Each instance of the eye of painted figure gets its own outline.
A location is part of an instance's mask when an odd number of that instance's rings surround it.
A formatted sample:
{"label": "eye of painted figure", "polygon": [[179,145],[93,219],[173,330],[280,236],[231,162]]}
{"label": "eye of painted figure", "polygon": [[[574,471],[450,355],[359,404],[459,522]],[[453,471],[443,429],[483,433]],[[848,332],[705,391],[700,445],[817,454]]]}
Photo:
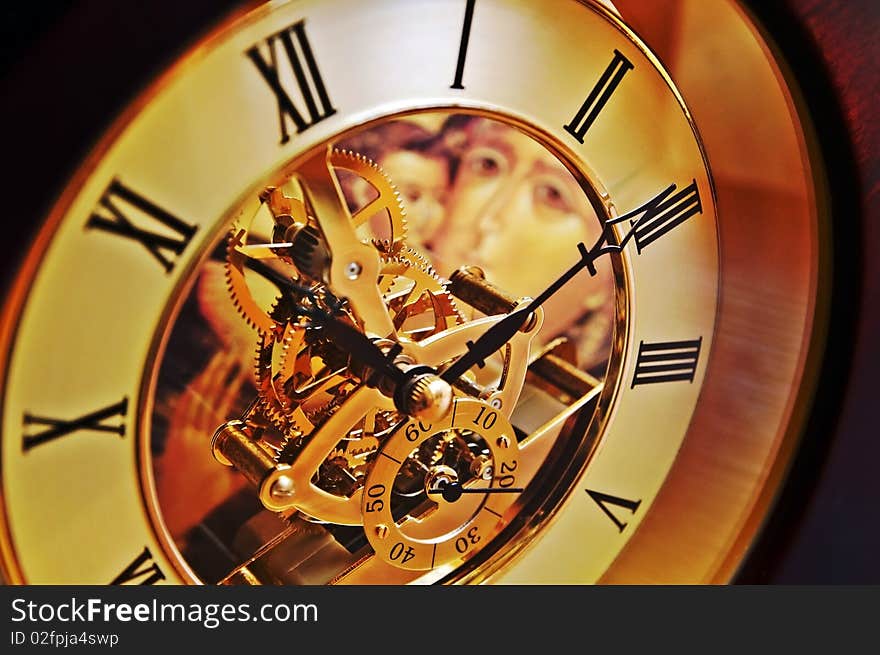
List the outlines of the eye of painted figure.
{"label": "eye of painted figure", "polygon": [[468,172],[478,177],[489,178],[497,177],[506,172],[508,165],[506,157],[499,151],[493,148],[484,146],[476,148],[466,156],[464,169]]}
{"label": "eye of painted figure", "polygon": [[539,212],[539,217],[554,218],[557,213],[569,214],[576,211],[576,206],[568,190],[555,180],[545,178],[537,181],[534,185],[534,202]]}

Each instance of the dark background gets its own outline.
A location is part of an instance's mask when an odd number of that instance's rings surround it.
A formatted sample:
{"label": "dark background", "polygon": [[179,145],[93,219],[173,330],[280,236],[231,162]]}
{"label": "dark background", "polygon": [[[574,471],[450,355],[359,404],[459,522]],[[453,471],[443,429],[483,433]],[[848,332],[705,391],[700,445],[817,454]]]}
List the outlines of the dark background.
{"label": "dark background", "polygon": [[[830,345],[814,412],[790,475],[759,540],[741,570],[736,582],[766,584],[880,583],[880,474],[880,432],[873,412],[878,398],[874,373],[880,370],[880,122],[876,118],[880,93],[880,5],[874,0],[757,0],[748,4],[786,55],[801,84],[820,131],[820,143],[829,166],[834,202],[836,272]],[[8,286],[32,236],[68,178],[108,124],[144,85],[238,3],[233,0],[155,0],[149,3],[58,0],[44,0],[38,3],[5,3],[0,10],[0,120],[2,130],[4,214],[0,215],[3,288]]]}

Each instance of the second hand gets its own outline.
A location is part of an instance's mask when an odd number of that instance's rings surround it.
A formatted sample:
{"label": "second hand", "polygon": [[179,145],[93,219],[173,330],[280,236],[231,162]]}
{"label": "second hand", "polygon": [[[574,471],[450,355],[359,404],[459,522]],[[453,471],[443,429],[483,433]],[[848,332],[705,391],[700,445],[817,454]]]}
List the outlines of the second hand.
{"label": "second hand", "polygon": [[520,493],[524,491],[524,488],[503,487],[478,488],[474,487],[465,488],[460,483],[449,483],[440,488],[429,490],[427,494],[438,494],[442,495],[443,499],[448,502],[455,502],[461,498],[462,494],[473,493],[471,494],[490,493]]}

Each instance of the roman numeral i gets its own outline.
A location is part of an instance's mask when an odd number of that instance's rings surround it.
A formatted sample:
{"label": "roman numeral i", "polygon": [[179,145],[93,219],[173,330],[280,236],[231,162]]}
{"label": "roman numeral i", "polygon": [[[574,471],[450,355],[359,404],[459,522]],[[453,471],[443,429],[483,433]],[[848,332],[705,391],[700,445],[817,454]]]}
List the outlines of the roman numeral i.
{"label": "roman numeral i", "polygon": [[454,80],[450,88],[464,90],[463,81],[463,76],[472,23],[476,0],[467,0],[460,41],[455,76]]}
{"label": "roman numeral i", "polygon": [[635,67],[620,51],[614,50],[613,58],[588,95],[580,108],[569,123],[563,126],[565,130],[577,139],[580,143],[584,143],[586,134],[628,71]]}

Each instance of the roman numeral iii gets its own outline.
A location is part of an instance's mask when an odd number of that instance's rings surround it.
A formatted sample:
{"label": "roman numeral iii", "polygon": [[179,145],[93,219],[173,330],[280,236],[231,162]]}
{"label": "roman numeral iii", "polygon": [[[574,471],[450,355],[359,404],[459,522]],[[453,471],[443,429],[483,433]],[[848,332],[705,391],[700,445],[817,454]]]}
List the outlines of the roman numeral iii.
{"label": "roman numeral iii", "polygon": [[588,95],[581,107],[568,124],[564,125],[564,129],[577,139],[580,143],[584,143],[586,134],[628,71],[635,67],[620,51],[614,50],[613,58]]}
{"label": "roman numeral iii", "polygon": [[[273,93],[277,102],[279,124],[281,135],[280,143],[285,145],[290,139],[288,121],[292,122],[298,134],[336,113],[320,74],[312,49],[305,32],[305,21],[301,20],[266,38],[262,48],[256,43],[244,53],[253,63]],[[292,74],[298,97],[306,107],[307,117],[299,111],[290,94],[291,85],[285,86],[289,79],[288,69]],[[279,51],[288,63],[284,68],[279,63]]]}
{"label": "roman numeral iii", "polygon": [[700,353],[702,337],[696,340],[649,343],[640,342],[635,371],[632,382],[631,388],[639,385],[683,381],[692,382],[697,368]]}
{"label": "roman numeral iii", "polygon": [[[197,226],[188,224],[171,214],[118,180],[114,179],[100,198],[98,207],[92,213],[85,227],[96,229],[140,243],[168,274],[172,271],[177,257],[184,251],[197,230]],[[138,222],[147,222],[165,227],[158,232],[136,226]]]}
{"label": "roman numeral iii", "polygon": [[[26,431],[29,427],[37,426],[45,429],[41,431],[23,435],[22,450],[26,452],[35,447],[79,431],[101,432],[115,434],[121,437],[125,435],[125,425],[123,420],[126,414],[129,400],[125,397],[120,401],[74,419],[60,419],[24,413],[23,422]],[[120,421],[110,421],[116,416],[120,417]]]}

